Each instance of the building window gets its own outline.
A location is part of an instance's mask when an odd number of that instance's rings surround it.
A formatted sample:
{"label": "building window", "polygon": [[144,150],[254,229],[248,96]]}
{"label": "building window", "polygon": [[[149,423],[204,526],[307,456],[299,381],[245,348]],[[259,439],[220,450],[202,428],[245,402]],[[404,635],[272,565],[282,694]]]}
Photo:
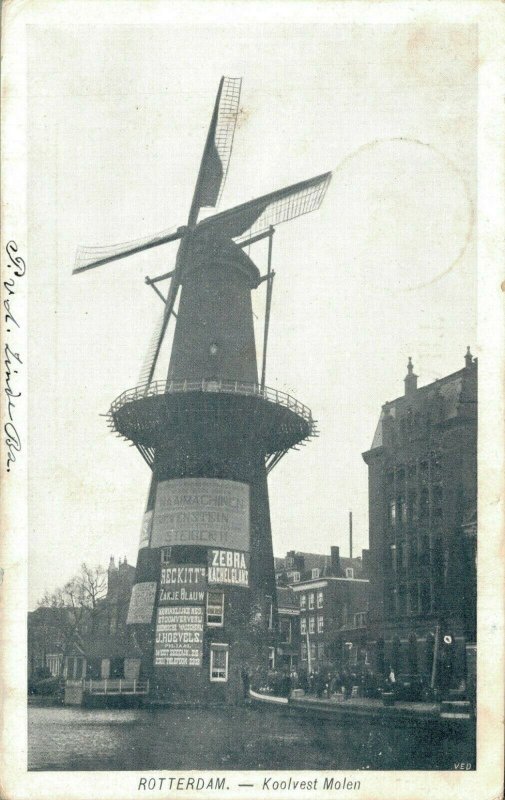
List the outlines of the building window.
{"label": "building window", "polygon": [[275,648],[273,647],[269,647],[268,650],[268,669],[270,670],[274,670],[275,668]]}
{"label": "building window", "polygon": [[307,628],[306,623],[306,619],[305,617],[301,617],[300,624],[300,631],[302,635],[306,634]]}
{"label": "building window", "polygon": [[207,592],[207,626],[222,627],[224,623],[224,592],[213,590]]}
{"label": "building window", "polygon": [[266,606],[266,611],[268,619],[268,629],[271,630],[273,629],[273,604],[272,597],[267,595],[265,598]]}
{"label": "building window", "polygon": [[402,658],[401,643],[399,637],[395,636],[392,642],[392,647],[391,654],[392,666],[395,673],[395,676],[399,674],[402,664]]}
{"label": "building window", "polygon": [[417,588],[415,585],[410,587],[409,592],[409,612],[415,614],[418,610],[418,603]]}
{"label": "building window", "polygon": [[281,641],[285,643],[291,643],[291,621],[288,619],[281,619],[279,623],[279,627],[281,636]]}
{"label": "building window", "polygon": [[394,587],[395,586],[389,585],[386,590],[386,609],[389,614],[394,614],[396,609],[396,595]]}
{"label": "building window", "polygon": [[307,646],[305,642],[301,642],[301,660],[303,661],[307,661]]}
{"label": "building window", "polygon": [[170,562],[171,558],[171,552],[172,548],[170,547],[166,547],[161,549],[161,562],[164,563]]}
{"label": "building window", "polygon": [[357,628],[361,628],[366,627],[366,612],[360,612],[354,615],[355,622],[355,627]]}
{"label": "building window", "polygon": [[320,574],[320,572],[319,568],[313,568],[311,571],[311,575],[312,579],[316,579],[319,578]]}
{"label": "building window", "polygon": [[400,585],[398,592],[398,614],[404,614],[406,610],[406,589],[405,585]]}
{"label": "building window", "polygon": [[324,660],[324,644],[322,643],[318,645],[318,659],[320,662]]}
{"label": "building window", "polygon": [[441,475],[442,468],[441,459],[441,455],[434,452],[431,456],[431,468],[433,477]]}
{"label": "building window", "polygon": [[411,525],[414,520],[416,515],[416,511],[417,495],[415,491],[410,491],[408,498],[408,521]]}
{"label": "building window", "polygon": [[442,517],[443,513],[443,491],[441,485],[436,485],[433,489],[433,506],[434,516],[438,517]]}
{"label": "building window", "polygon": [[390,525],[395,526],[396,522],[396,502],[395,500],[391,500],[389,504],[389,519]]}
{"label": "building window", "polygon": [[309,632],[310,634],[314,634],[315,632],[315,618],[311,616],[309,619]]}
{"label": "building window", "polygon": [[54,655],[46,655],[46,665],[50,672],[53,677],[59,677],[61,672],[61,668],[62,656],[58,654]]}
{"label": "building window", "polygon": [[353,579],[354,577],[354,569],[351,567],[345,569],[345,577]]}
{"label": "building window", "polygon": [[211,643],[210,650],[210,682],[227,682],[228,678],[228,645],[219,643]]}
{"label": "building window", "polygon": [[420,592],[420,599],[421,613],[427,613],[430,609],[430,589],[428,585],[422,584]]}
{"label": "building window", "polygon": [[320,590],[317,594],[317,606],[318,608],[322,608],[323,606],[323,592],[321,591]]}
{"label": "building window", "polygon": [[292,573],[292,577],[293,583],[297,583],[300,582],[300,572],[296,571]]}
{"label": "building window", "polygon": [[418,670],[417,639],[415,633],[410,633],[408,640],[408,654],[409,672],[412,674],[417,674]]}
{"label": "building window", "polygon": [[401,521],[402,525],[406,524],[407,520],[407,505],[405,499],[402,497],[398,497],[398,507]]}
{"label": "building window", "polygon": [[313,664],[316,658],[316,645],[315,643],[311,643],[310,646],[310,651],[312,663]]}
{"label": "building window", "polygon": [[314,597],[315,597],[314,593],[310,593],[309,596],[309,606],[308,604],[309,609],[314,609]]}
{"label": "building window", "polygon": [[307,603],[307,598],[305,594],[302,594],[300,597],[300,609],[305,611]]}
{"label": "building window", "polygon": [[317,630],[320,635],[323,631],[323,628],[324,620],[323,616],[318,616],[317,619]]}
{"label": "building window", "polygon": [[421,517],[427,517],[428,515],[429,507],[430,503],[429,498],[428,489],[424,488],[425,489],[421,489],[421,499],[420,504],[419,513]]}

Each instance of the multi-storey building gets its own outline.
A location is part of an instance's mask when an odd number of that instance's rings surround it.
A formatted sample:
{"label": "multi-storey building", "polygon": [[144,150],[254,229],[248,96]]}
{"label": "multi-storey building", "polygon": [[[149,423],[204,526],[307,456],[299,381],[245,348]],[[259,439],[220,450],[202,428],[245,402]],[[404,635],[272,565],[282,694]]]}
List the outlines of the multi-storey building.
{"label": "multi-storey building", "polygon": [[278,622],[278,631],[277,644],[273,661],[273,667],[284,671],[289,670],[290,672],[298,668],[300,652],[300,615],[298,595],[293,591],[292,586],[277,586]]}
{"label": "multi-storey building", "polygon": [[375,654],[375,666],[382,674],[392,666],[396,671],[423,675],[433,684],[456,687],[465,679],[465,647],[476,639],[476,573],[475,569],[477,474],[477,365],[468,348],[463,369],[419,389],[410,358],[404,395],[384,404],[371,448],[362,455],[369,468],[369,532],[371,571],[369,627]]}
{"label": "multi-storey building", "polygon": [[[359,667],[366,662],[366,631],[368,604],[368,550],[363,550],[363,558],[340,558],[339,547],[332,546],[330,556],[319,556],[292,552],[287,554],[285,572],[292,590],[299,600],[300,650],[299,667],[310,672],[325,668]],[[305,568],[306,560],[310,566]]]}

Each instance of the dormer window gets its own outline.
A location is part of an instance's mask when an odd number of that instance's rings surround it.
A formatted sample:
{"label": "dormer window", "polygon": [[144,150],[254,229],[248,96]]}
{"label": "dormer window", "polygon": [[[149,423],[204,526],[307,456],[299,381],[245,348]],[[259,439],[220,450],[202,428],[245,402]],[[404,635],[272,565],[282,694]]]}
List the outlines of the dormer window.
{"label": "dormer window", "polygon": [[312,579],[316,579],[319,578],[320,574],[320,569],[318,568],[313,568],[311,572]]}
{"label": "dormer window", "polygon": [[300,573],[296,571],[294,573],[293,571],[292,577],[293,583],[297,583],[300,582]]}
{"label": "dormer window", "polygon": [[354,569],[351,567],[349,567],[345,569],[345,574],[346,578],[354,579]]}

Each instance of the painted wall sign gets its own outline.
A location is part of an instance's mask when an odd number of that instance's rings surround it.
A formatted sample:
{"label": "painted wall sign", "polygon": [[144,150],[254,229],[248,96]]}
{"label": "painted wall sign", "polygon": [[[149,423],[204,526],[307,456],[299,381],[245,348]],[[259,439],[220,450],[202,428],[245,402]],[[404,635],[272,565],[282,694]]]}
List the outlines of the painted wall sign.
{"label": "painted wall sign", "polygon": [[209,584],[222,584],[240,586],[245,587],[249,587],[249,554],[234,550],[213,549],[208,551],[208,580]]}
{"label": "painted wall sign", "polygon": [[151,533],[152,529],[153,515],[153,511],[151,510],[144,513],[139,542],[139,550],[144,547],[148,547],[150,543]]}
{"label": "painted wall sign", "polygon": [[204,623],[204,608],[199,606],[158,607],[155,639],[154,662],[155,666],[168,666],[199,667],[202,663],[203,635]]}
{"label": "painted wall sign", "polygon": [[144,582],[135,584],[133,588],[128,611],[127,620],[127,624],[150,624],[152,620],[157,585],[156,582]]}
{"label": "painted wall sign", "polygon": [[158,483],[154,513],[151,543],[151,547],[179,545],[196,545],[234,549],[244,551],[249,551],[249,485],[233,481],[202,478],[187,478],[164,481]]}
{"label": "painted wall sign", "polygon": [[183,564],[175,566],[163,565],[161,569],[159,604],[179,604],[183,603],[204,604],[207,587],[206,568],[200,565]]}

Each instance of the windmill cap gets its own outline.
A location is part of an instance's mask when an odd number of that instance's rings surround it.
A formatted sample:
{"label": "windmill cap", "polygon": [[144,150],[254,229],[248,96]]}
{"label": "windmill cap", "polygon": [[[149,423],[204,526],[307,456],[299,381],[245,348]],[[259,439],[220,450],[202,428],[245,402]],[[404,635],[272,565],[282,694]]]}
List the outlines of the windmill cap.
{"label": "windmill cap", "polygon": [[215,230],[200,231],[191,237],[190,249],[182,278],[182,285],[186,276],[203,269],[207,270],[217,267],[224,267],[228,269],[236,270],[244,275],[252,288],[256,288],[260,281],[260,273],[258,268],[245,252],[232,240],[222,235]]}

